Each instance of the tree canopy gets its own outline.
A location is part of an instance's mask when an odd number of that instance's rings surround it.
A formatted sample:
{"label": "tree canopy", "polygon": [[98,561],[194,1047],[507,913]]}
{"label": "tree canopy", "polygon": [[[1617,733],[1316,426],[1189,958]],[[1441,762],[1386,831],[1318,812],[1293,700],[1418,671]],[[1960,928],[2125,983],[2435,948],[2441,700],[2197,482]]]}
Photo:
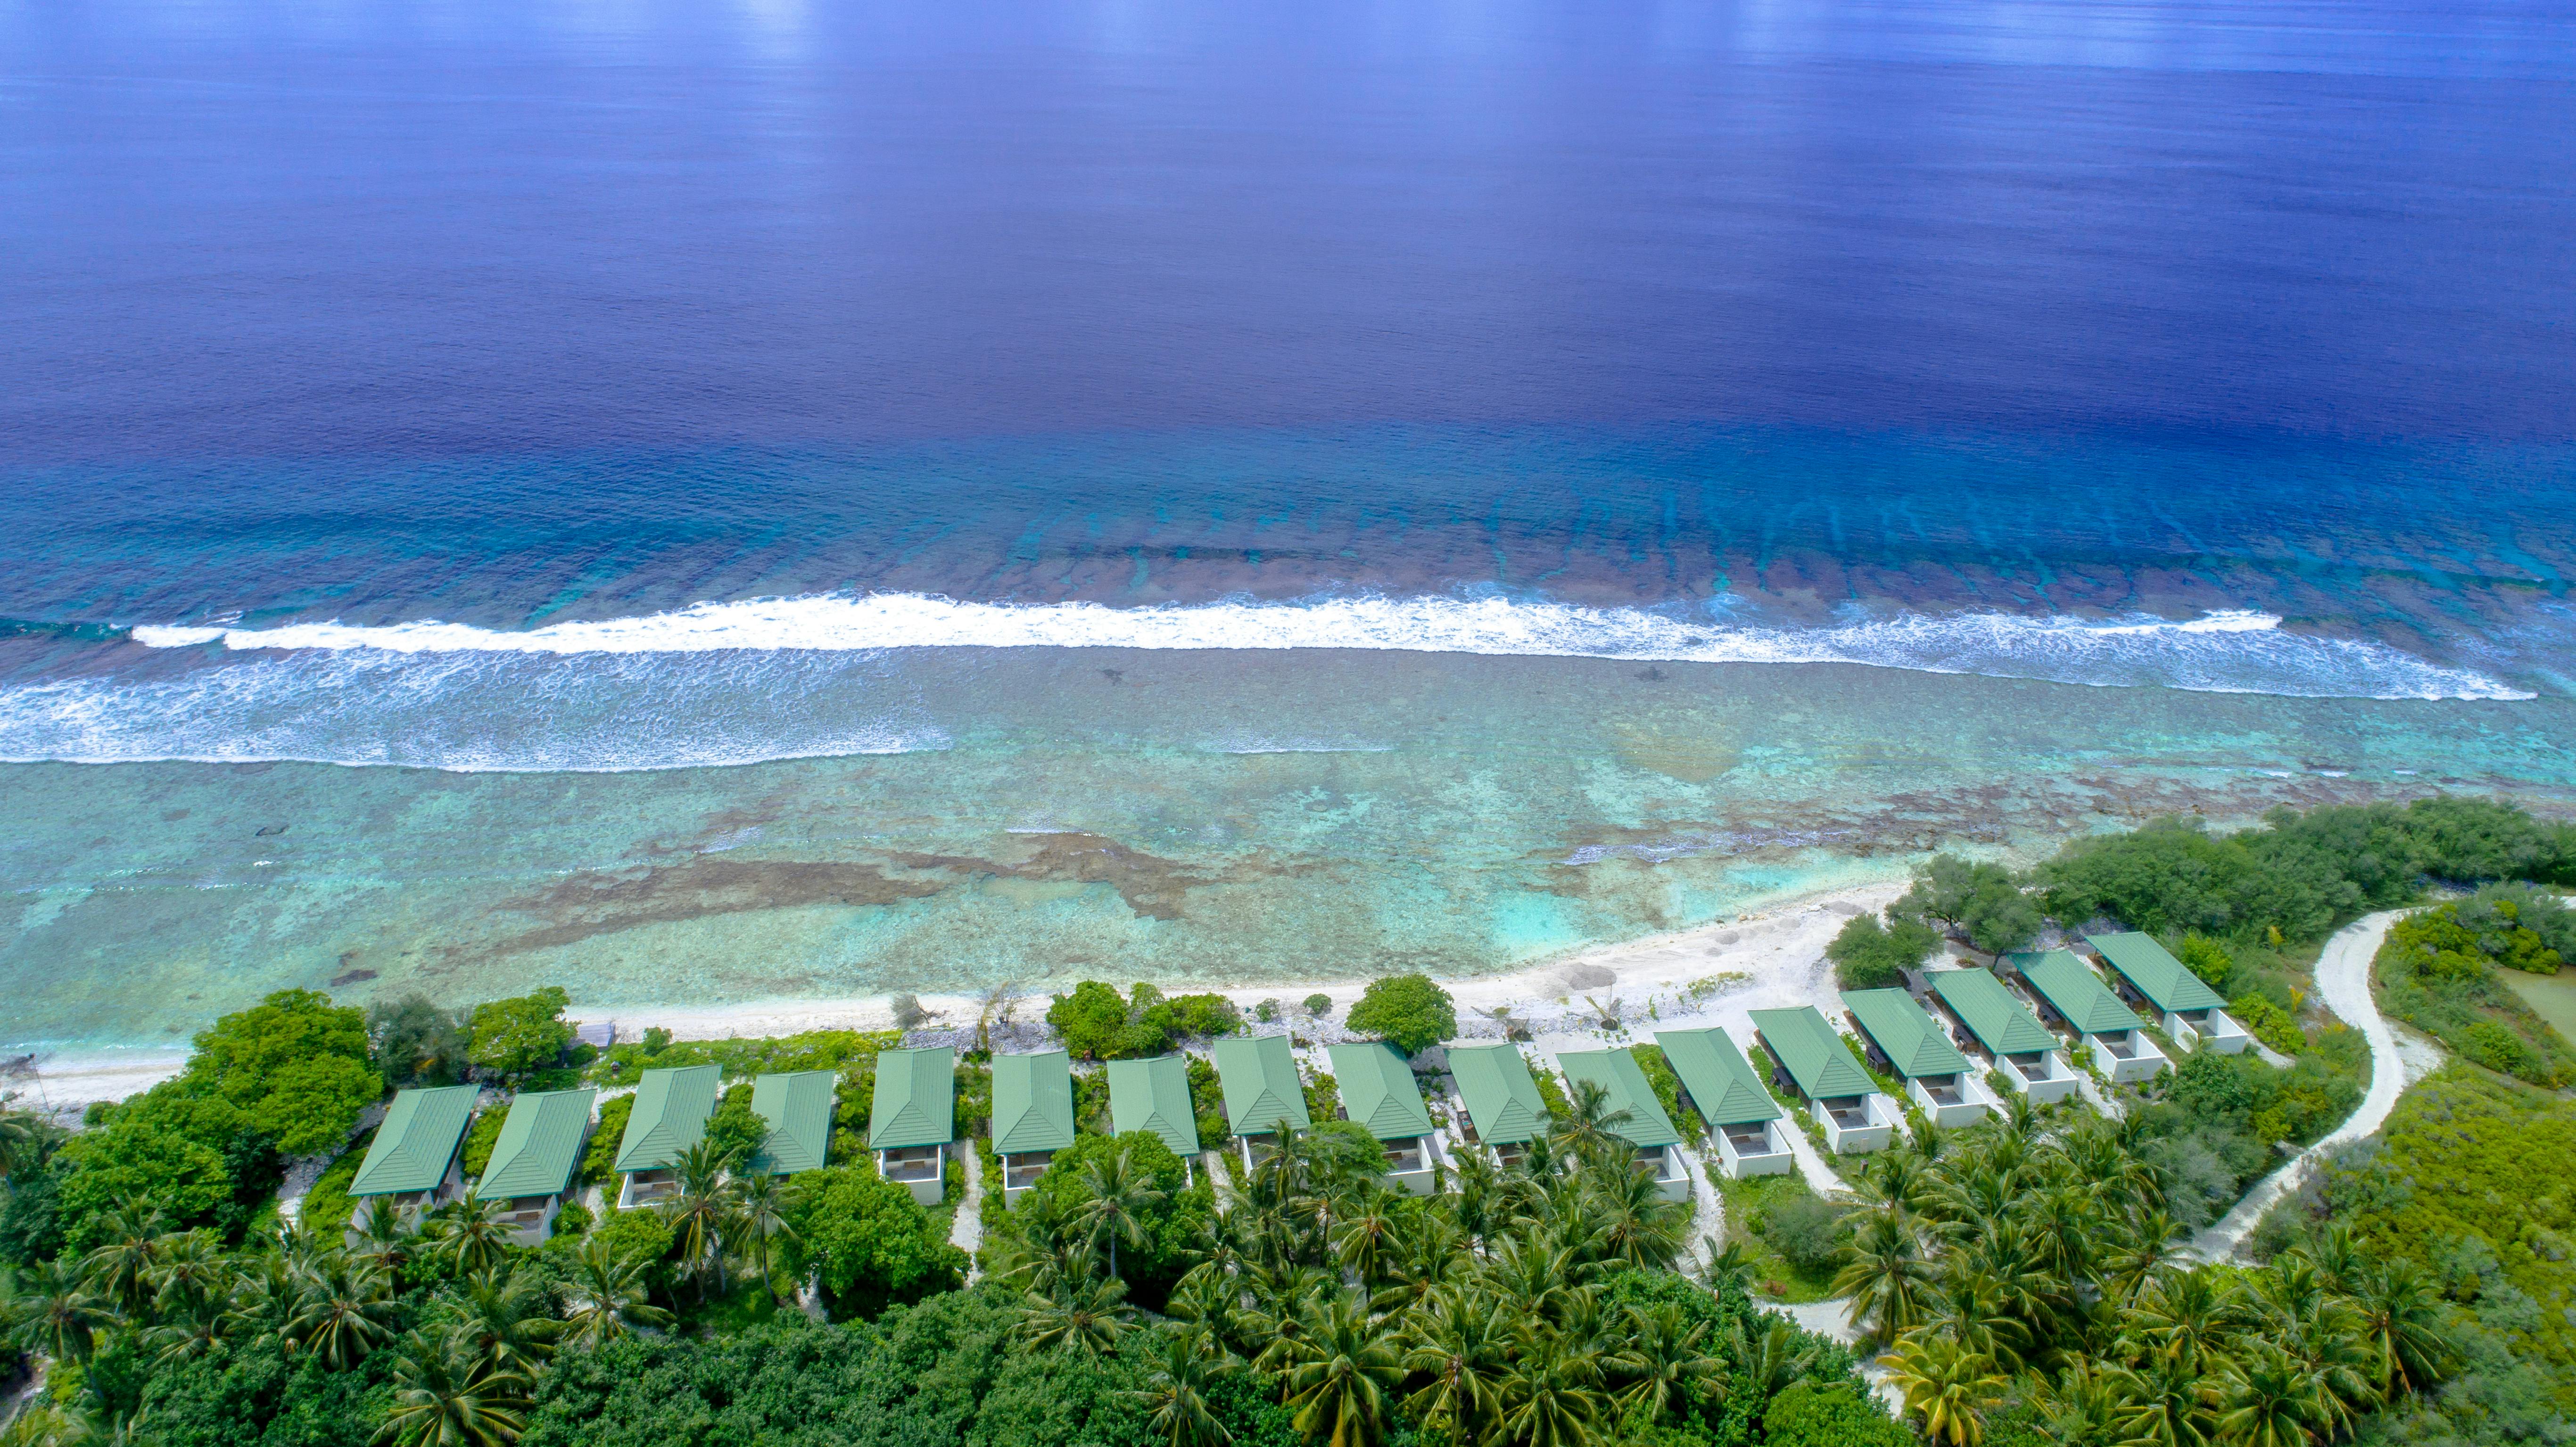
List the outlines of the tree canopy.
{"label": "tree canopy", "polygon": [[253,1008],[223,1017],[195,1038],[196,1051],[182,1078],[191,1092],[218,1096],[245,1111],[251,1129],[267,1133],[287,1155],[309,1155],[338,1150],[366,1107],[380,1097],[384,1083],[370,1059],[370,1042],[363,1012],[333,1005],[326,994],[290,989],[272,994]]}
{"label": "tree canopy", "polygon": [[1352,1032],[1376,1035],[1409,1056],[1456,1034],[1457,1024],[1452,995],[1424,974],[1408,974],[1378,979],[1367,987],[1344,1021]]}
{"label": "tree canopy", "polygon": [[568,993],[558,986],[545,986],[525,996],[475,1005],[470,1017],[470,1058],[474,1064],[512,1078],[555,1064],[574,1040],[573,1027],[560,1017],[569,1003]]}

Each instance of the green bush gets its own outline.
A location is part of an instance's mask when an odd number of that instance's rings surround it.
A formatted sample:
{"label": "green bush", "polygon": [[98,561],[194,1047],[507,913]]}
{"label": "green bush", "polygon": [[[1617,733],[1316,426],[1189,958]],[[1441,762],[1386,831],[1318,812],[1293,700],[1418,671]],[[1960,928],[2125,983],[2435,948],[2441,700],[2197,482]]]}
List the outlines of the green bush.
{"label": "green bush", "polygon": [[566,991],[556,986],[544,986],[529,995],[479,1004],[471,1012],[469,1057],[474,1064],[513,1079],[557,1062],[573,1041],[573,1027],[560,1017],[570,1000]]}
{"label": "green bush", "polygon": [[1342,1024],[1357,1034],[1373,1035],[1409,1055],[1416,1055],[1458,1033],[1458,1012],[1448,993],[1426,975],[1393,975],[1371,982]]}
{"label": "green bush", "polygon": [[2040,912],[2007,868],[1995,863],[1973,863],[1957,855],[1942,853],[1916,868],[1911,889],[1887,908],[1890,920],[1919,919],[1940,922],[1964,936],[1976,948],[1991,954],[2019,948],[2035,935],[2043,922]]}
{"label": "green bush", "polygon": [[1931,927],[1912,917],[1896,918],[1883,927],[1877,917],[1865,914],[1851,918],[1826,947],[1827,958],[1834,963],[1838,986],[1847,990],[1890,988],[1902,984],[1904,971],[1919,965],[1940,948],[1940,936]]}
{"label": "green bush", "polygon": [[2226,948],[2217,941],[2196,931],[2185,933],[2174,949],[2176,958],[2204,982],[2218,989],[2225,989],[2235,969],[2235,961]]}
{"label": "green bush", "polygon": [[582,1183],[602,1183],[610,1181],[614,1175],[614,1163],[634,1107],[634,1096],[630,1094],[610,1098],[600,1106],[598,1123],[584,1152],[578,1178]]}
{"label": "green bush", "polygon": [[475,1115],[464,1140],[461,1155],[462,1171],[469,1180],[479,1178],[487,1167],[508,1113],[507,1102],[483,1110]]}
{"label": "green bush", "polygon": [[2422,1030],[2474,1062],[2549,1089],[2576,1083],[2576,1051],[2496,975],[2497,968],[2554,971],[2560,958],[2537,930],[2522,922],[2520,905],[2506,897],[2448,903],[2396,922],[2375,961],[2383,1011]]}
{"label": "green bush", "polygon": [[356,1202],[348,1193],[376,1133],[371,1130],[364,1134],[326,1168],[298,1205],[298,1220],[318,1229],[347,1224],[355,1214]]}
{"label": "green bush", "polygon": [[1762,1417],[1765,1447],[1912,1447],[1917,1440],[1911,1429],[1892,1419],[1877,1400],[1845,1384],[1796,1383],[1772,1398]]}
{"label": "green bush", "polygon": [[964,1253],[949,1243],[932,1214],[915,1200],[905,1186],[883,1180],[870,1163],[804,1172],[791,1179],[791,1275],[811,1269],[838,1311],[872,1318],[891,1303],[911,1301],[958,1285],[968,1264]]}
{"label": "green bush", "polygon": [[314,991],[290,990],[270,994],[258,1007],[224,1016],[194,1039],[196,1050],[180,1080],[190,1093],[222,1097],[245,1113],[247,1129],[270,1136],[279,1151],[294,1157],[338,1152],[361,1114],[383,1094],[383,1077],[372,1060],[365,1016],[358,1009],[334,1007],[327,996]]}
{"label": "green bush", "polygon": [[1850,1234],[1844,1211],[1811,1193],[1798,1193],[1767,1205],[1755,1229],[1762,1239],[1792,1265],[1806,1271],[1817,1271],[1834,1263]]}
{"label": "green bush", "polygon": [[2295,1056],[2305,1047],[2306,1041],[2295,1019],[2286,1011],[2260,995],[2247,994],[2231,1002],[2228,1008],[2230,1014],[2264,1045],[2282,1054]]}
{"label": "green bush", "polygon": [[706,1122],[702,1139],[720,1159],[743,1163],[766,1142],[769,1126],[751,1107],[750,1088],[747,1083],[728,1090]]}
{"label": "green bush", "polygon": [[701,1040],[672,1040],[668,1031],[656,1027],[645,1032],[644,1042],[617,1045],[597,1059],[584,1074],[596,1086],[634,1085],[644,1069],[717,1064],[727,1079],[747,1078],[762,1073],[819,1070],[839,1072],[846,1078],[855,1071],[872,1071],[877,1053],[900,1044],[899,1032],[818,1030],[777,1037],[754,1037]]}
{"label": "green bush", "polygon": [[377,1061],[389,1087],[451,1085],[463,1080],[468,1062],[468,1039],[464,1023],[456,1014],[438,1007],[425,995],[414,993],[396,1001],[379,1003],[368,1011],[368,1023]]}

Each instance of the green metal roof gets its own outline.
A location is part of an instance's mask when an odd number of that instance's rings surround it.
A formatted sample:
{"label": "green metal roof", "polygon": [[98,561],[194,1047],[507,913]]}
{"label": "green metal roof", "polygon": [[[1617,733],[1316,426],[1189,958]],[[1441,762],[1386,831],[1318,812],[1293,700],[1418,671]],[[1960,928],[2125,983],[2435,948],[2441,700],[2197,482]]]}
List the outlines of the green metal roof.
{"label": "green metal roof", "polygon": [[783,1175],[822,1168],[827,1162],[837,1075],[830,1070],[762,1074],[755,1078],[751,1103],[753,1111],[770,1127],[769,1134],[748,1165],[751,1170]]}
{"label": "green metal roof", "polygon": [[2000,1056],[2054,1050],[2060,1042],[2011,993],[2003,983],[1982,967],[1931,972],[1927,978],[1930,987],[1988,1050]]}
{"label": "green metal roof", "polygon": [[871,1149],[897,1149],[950,1143],[954,1138],[954,1051],[948,1047],[884,1050],[877,1058],[869,1137]]}
{"label": "green metal roof", "polygon": [[360,1197],[434,1189],[444,1179],[470,1121],[480,1087],[468,1086],[400,1090],[385,1116],[349,1190],[351,1196]]}
{"label": "green metal roof", "polygon": [[1613,1125],[1612,1132],[1640,1147],[1665,1146],[1678,1143],[1681,1139],[1630,1049],[1613,1049],[1559,1053],[1558,1063],[1570,1084],[1585,1081],[1597,1082],[1607,1093],[1605,1104],[1611,1113],[1625,1113],[1627,1118]]}
{"label": "green metal roof", "polygon": [[1137,1130],[1151,1131],[1185,1161],[1201,1151],[1185,1058],[1176,1054],[1141,1060],[1114,1060],[1105,1065],[1114,1132],[1121,1135]]}
{"label": "green metal roof", "polygon": [[709,1065],[644,1071],[635,1094],[634,1103],[612,1170],[620,1174],[670,1167],[703,1139],[705,1124],[715,1108],[720,1082],[720,1067]]}
{"label": "green metal roof", "polygon": [[1333,1045],[1327,1048],[1342,1103],[1349,1117],[1383,1142],[1429,1136],[1434,1129],[1406,1058],[1388,1044],[1373,1042]]}
{"label": "green metal roof", "polygon": [[2154,939],[2140,932],[2084,936],[2131,985],[2163,1013],[2224,1008],[2227,1002]]}
{"label": "green metal roof", "polygon": [[993,1150],[1003,1153],[1054,1151],[1072,1146],[1076,1133],[1069,1054],[1059,1050],[1025,1054],[997,1055],[992,1058],[993,1086],[991,1126]]}
{"label": "green metal roof", "polygon": [[1655,1039],[1702,1119],[1712,1126],[1761,1122],[1780,1118],[1784,1113],[1730,1037],[1720,1028],[1657,1031]]}
{"label": "green metal roof", "polygon": [[563,1091],[521,1094],[513,1101],[477,1190],[487,1198],[534,1197],[564,1192],[578,1163],[591,1118],[596,1092],[587,1088]]}
{"label": "green metal roof", "polygon": [[2042,952],[2004,955],[2003,962],[2019,972],[2030,985],[2077,1033],[2085,1035],[2118,1034],[2140,1029],[2141,1021],[2133,1009],[2114,994],[2087,963],[2069,949],[2057,948]]}
{"label": "green metal roof", "polygon": [[1545,1133],[1549,1114],[1527,1063],[1515,1045],[1489,1045],[1450,1045],[1447,1054],[1449,1067],[1480,1140],[1491,1145],[1525,1142]]}
{"label": "green metal roof", "polygon": [[1819,1099],[1847,1097],[1876,1092],[1876,1084],[1850,1052],[1842,1037],[1813,1006],[1753,1011],[1751,1017],[1762,1043],[1808,1097]]}
{"label": "green metal roof", "polygon": [[1901,988],[1841,992],[1841,999],[1864,1033],[1889,1059],[1896,1075],[1904,1079],[1956,1075],[1971,1069],[1964,1055],[1946,1038],[1942,1026]]}
{"label": "green metal roof", "polygon": [[1290,1041],[1284,1035],[1251,1038],[1235,1037],[1216,1040],[1211,1052],[1218,1071],[1231,1131],[1239,1135],[1268,1134],[1283,1117],[1296,1129],[1308,1129],[1311,1125]]}

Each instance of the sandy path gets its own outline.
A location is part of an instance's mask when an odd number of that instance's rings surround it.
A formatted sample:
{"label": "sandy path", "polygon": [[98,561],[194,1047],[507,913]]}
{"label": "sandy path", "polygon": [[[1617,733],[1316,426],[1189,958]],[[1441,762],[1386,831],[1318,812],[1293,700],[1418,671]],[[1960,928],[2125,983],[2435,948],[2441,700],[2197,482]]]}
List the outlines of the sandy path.
{"label": "sandy path", "polygon": [[2371,914],[2342,929],[2328,942],[2315,973],[2320,997],[2336,1016],[2362,1030],[2371,1053],[2371,1081],[2360,1105],[2342,1124],[2259,1183],[2233,1209],[2194,1238],[2189,1251],[2200,1260],[2217,1261],[2232,1257],[2275,1203],[2300,1187],[2326,1154],[2378,1132],[2407,1086],[2438,1063],[2438,1056],[2403,1049],[2393,1028],[2377,1009],[2370,990],[2370,965],[2392,923],[2409,911],[2399,910]]}

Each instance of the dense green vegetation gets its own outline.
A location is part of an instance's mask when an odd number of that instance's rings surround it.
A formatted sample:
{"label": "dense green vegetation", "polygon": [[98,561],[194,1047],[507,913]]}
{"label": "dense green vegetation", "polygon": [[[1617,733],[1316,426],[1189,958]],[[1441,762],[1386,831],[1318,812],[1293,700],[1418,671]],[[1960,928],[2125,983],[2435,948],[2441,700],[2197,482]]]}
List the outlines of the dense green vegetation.
{"label": "dense green vegetation", "polygon": [[1081,981],[1070,994],[1056,996],[1045,1018],[1076,1058],[1099,1060],[1152,1056],[1169,1052],[1177,1040],[1233,1034],[1243,1028],[1239,1012],[1226,996],[1210,993],[1166,997],[1152,985],[1138,981],[1124,997],[1103,981]]}
{"label": "dense green vegetation", "polygon": [[1376,1035],[1408,1056],[1456,1035],[1457,1026],[1452,996],[1425,975],[1409,974],[1380,979],[1370,984],[1346,1017],[1345,1026],[1353,1032]]}
{"label": "dense green vegetation", "polygon": [[[416,996],[361,1013],[289,991],[211,1026],[181,1076],[63,1129],[0,1112],[0,1326],[44,1383],[5,1443],[546,1444],[1493,1443],[1585,1447],[1944,1443],[2198,1446],[2575,1441],[2576,1221],[2563,1163],[2576,1157],[2576,1109],[2464,1063],[2410,1093],[2387,1130],[2266,1224],[2262,1269],[2190,1266],[2179,1244],[2353,1108],[2367,1065],[2357,1033],[2301,1013],[2300,970],[2325,932],[2360,910],[2419,899],[2428,880],[2488,887],[2408,921],[2379,963],[2388,1001],[2475,1061],[2540,1082],[2576,1080],[2576,1057],[2498,984],[2497,969],[2556,970],[2576,947],[2576,916],[2524,883],[2571,879],[2571,831],[2477,800],[2290,813],[2230,836],[2173,821],[2072,846],[2027,875],[1941,856],[1886,916],[1853,921],[1832,956],[1849,984],[1894,975],[1951,936],[1982,950],[2023,944],[2046,923],[2154,930],[2292,1065],[2192,1053],[2114,1123],[2075,1107],[1942,1134],[1851,1164],[1860,1197],[1818,1197],[1795,1177],[1725,1187],[1727,1239],[1697,1280],[1679,1270],[1692,1214],[1659,1199],[1592,1091],[1537,1073],[1554,1128],[1514,1165],[1461,1152],[1444,1194],[1420,1199],[1382,1186],[1383,1147],[1333,1112],[1332,1077],[1307,1082],[1319,1126],[1199,1181],[1153,1135],[1085,1136],[1014,1203],[987,1202],[980,1281],[950,1239],[951,1214],[876,1176],[861,1148],[880,1033],[683,1043],[660,1031],[592,1058],[570,1043],[558,991],[453,1012]],[[495,1205],[469,1197],[417,1219],[381,1210],[345,1241],[360,1114],[389,1083],[631,1084],[646,1067],[720,1064],[731,1082],[669,1200],[646,1210],[566,1211],[545,1248],[512,1245]],[[1225,1000],[1083,982],[1048,1015],[1076,1053],[1104,1060],[1240,1029]],[[763,1136],[745,1081],[779,1068],[838,1071],[831,1165],[787,1180],[733,1173]],[[1902,1423],[1861,1386],[1850,1354],[1761,1310],[1761,1298],[1846,1295],[1910,1404]],[[1349,1023],[1411,1052],[1456,1028],[1445,992],[1404,976],[1370,988]],[[273,1201],[285,1156],[340,1153],[332,1163],[289,1223]],[[990,1073],[972,1053],[958,1070],[958,1128],[989,1131]],[[631,1099],[607,1099],[581,1175],[605,1180]],[[1192,1058],[1188,1077],[1204,1140],[1226,1142],[1213,1069]],[[1640,1068],[1685,1128],[1669,1066],[1647,1046]],[[468,1156],[489,1157],[499,1111],[470,1127]],[[1079,1111],[1098,1129],[1104,1092],[1087,1081]]]}
{"label": "dense green vegetation", "polygon": [[2393,926],[2374,964],[2384,1011],[2431,1034],[2467,1060],[2535,1085],[2556,1089],[2576,1082],[2576,1052],[2497,976],[2500,969],[2555,974],[2563,960],[2554,940],[2566,939],[2571,916],[2556,900],[2522,891],[2488,889],[2471,898],[2410,915]]}
{"label": "dense green vegetation", "polygon": [[2152,1124],[2067,1114],[2045,1122],[2025,1105],[2010,1118],[1947,1138],[1932,1134],[1869,1159],[1861,1171],[1864,1201],[1835,1287],[1849,1298],[1853,1323],[1886,1345],[1891,1378],[1925,1435],[1938,1443],[2241,1444],[2280,1447],[2342,1439],[2371,1415],[2439,1382],[2457,1367],[2434,1280],[2404,1257],[2373,1252],[2340,1235],[2301,1243],[2261,1269],[2195,1265],[2183,1254],[2188,1234],[2170,1211],[2164,1175],[2140,1146]]}
{"label": "dense green vegetation", "polygon": [[1838,986],[1847,991],[1901,986],[1904,971],[1921,965],[1940,948],[1940,933],[1911,915],[1891,917],[1884,926],[1876,916],[1861,913],[1847,922],[1826,948],[1827,958],[1834,964]]}
{"label": "dense green vegetation", "polygon": [[2576,1103],[2456,1063],[2408,1090],[2378,1138],[2343,1153],[2301,1199],[2266,1223],[2265,1236],[2274,1243],[2339,1228],[2362,1248],[2419,1266],[2454,1309],[2454,1328],[2475,1371],[2439,1412],[2466,1440],[2517,1440],[2471,1429],[2539,1415],[2549,1406],[2576,1412],[2576,1220]]}

